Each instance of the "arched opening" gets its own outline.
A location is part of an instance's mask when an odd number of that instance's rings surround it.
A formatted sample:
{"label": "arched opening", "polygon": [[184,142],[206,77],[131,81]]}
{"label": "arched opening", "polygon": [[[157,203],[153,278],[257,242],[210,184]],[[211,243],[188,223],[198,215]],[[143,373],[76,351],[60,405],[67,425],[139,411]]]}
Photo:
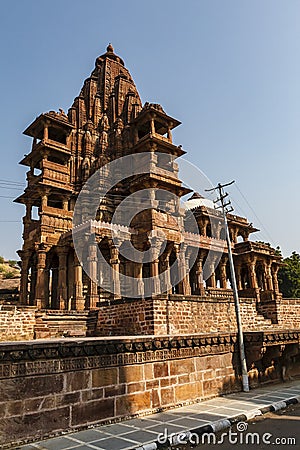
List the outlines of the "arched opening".
{"label": "arched opening", "polygon": [[250,284],[249,271],[247,266],[246,265],[242,265],[241,270],[241,281],[242,289],[244,290],[250,288]]}
{"label": "arched opening", "polygon": [[50,207],[54,208],[63,209],[63,203],[62,199],[60,199],[57,195],[53,194],[52,194],[48,196],[47,205]]}
{"label": "arched opening", "polygon": [[210,222],[208,225],[207,223],[206,230],[206,236],[208,237],[212,237],[212,230]]}
{"label": "arched opening", "polygon": [[107,301],[111,296],[111,286],[112,280],[109,272],[110,260],[110,252],[108,240],[106,237],[99,242],[98,247],[101,257],[98,258],[98,289],[99,301]]}
{"label": "arched opening", "polygon": [[263,291],[264,290],[266,290],[265,275],[264,269],[262,265],[262,264],[259,263],[256,267],[256,274],[258,287]]}
{"label": "arched opening", "polygon": [[32,206],[31,209],[31,220],[39,220],[39,210],[38,206]]}
{"label": "arched opening", "polygon": [[56,127],[54,127],[50,126],[49,128],[48,126],[48,139],[51,140],[58,142],[62,144],[66,145],[66,135],[64,131]]}

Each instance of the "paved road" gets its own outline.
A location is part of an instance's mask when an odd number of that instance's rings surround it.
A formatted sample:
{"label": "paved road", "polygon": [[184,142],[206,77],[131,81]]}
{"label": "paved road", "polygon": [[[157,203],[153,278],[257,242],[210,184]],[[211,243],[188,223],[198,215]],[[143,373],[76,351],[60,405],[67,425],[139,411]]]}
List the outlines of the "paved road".
{"label": "paved road", "polygon": [[259,449],[263,450],[278,449],[300,449],[300,405],[298,404],[276,413],[268,413],[261,417],[254,419],[248,423],[241,423],[233,427],[230,435],[228,430],[223,431],[228,435],[219,433],[216,437],[218,443],[214,445],[212,435],[209,442],[209,436],[205,437],[204,443],[190,448],[199,449],[243,450],[248,449]]}

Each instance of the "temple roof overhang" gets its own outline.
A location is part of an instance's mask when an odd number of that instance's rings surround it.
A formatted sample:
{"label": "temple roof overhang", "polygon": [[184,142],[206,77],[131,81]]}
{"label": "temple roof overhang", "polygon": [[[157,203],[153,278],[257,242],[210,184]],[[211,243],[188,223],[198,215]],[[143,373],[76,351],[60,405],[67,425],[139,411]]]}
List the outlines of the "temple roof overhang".
{"label": "temple roof overhang", "polygon": [[69,122],[68,118],[62,110],[59,114],[58,112],[52,111],[45,113],[43,113],[36,118],[24,131],[23,134],[40,139],[44,138],[43,137],[43,131],[44,125],[46,121],[50,121],[54,123],[60,127],[65,129],[66,133],[68,133],[75,127]]}

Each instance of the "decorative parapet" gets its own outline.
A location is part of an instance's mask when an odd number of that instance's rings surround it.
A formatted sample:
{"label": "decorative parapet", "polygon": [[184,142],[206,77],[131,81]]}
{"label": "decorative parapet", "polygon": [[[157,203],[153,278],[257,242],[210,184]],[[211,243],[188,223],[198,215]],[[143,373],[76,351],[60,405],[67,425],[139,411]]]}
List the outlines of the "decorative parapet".
{"label": "decorative parapet", "polygon": [[285,330],[275,330],[274,332],[270,331],[254,332],[244,332],[244,339],[246,344],[251,345],[272,346],[277,345],[296,344],[300,344],[300,330],[291,330],[293,331]]}
{"label": "decorative parapet", "polygon": [[0,378],[16,376],[27,376],[37,373],[49,373],[106,367],[176,359],[225,353],[232,351],[237,338],[235,333],[210,333],[212,334],[176,336],[114,337],[105,337],[89,339],[65,339],[4,343],[0,344]]}

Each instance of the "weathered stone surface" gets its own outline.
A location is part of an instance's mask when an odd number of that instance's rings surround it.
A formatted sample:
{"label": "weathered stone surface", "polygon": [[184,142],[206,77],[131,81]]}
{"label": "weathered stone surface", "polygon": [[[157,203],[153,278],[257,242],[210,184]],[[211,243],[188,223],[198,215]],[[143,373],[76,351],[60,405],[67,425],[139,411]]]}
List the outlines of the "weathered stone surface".
{"label": "weathered stone surface", "polygon": [[153,365],[154,371],[154,378],[161,378],[165,377],[169,375],[168,363],[166,362],[162,363],[156,363]]}
{"label": "weathered stone surface", "polygon": [[116,416],[123,416],[129,414],[136,414],[134,413],[150,410],[151,406],[151,395],[149,391],[145,391],[147,392],[133,394],[122,396],[116,399]]}
{"label": "weathered stone surface", "polygon": [[[103,369],[97,369],[92,371],[92,386],[95,387],[102,387],[112,385],[114,385],[118,383],[118,369],[116,368],[105,369],[101,368]],[[121,383],[126,381],[124,381],[120,380]]]}
{"label": "weathered stone surface", "polygon": [[120,367],[119,370],[119,379],[120,383],[126,383],[137,382],[142,381],[144,376],[143,373],[143,369],[142,365],[131,365],[133,366],[128,366]]}
{"label": "weathered stone surface", "polygon": [[30,398],[42,396],[50,394],[58,393],[63,391],[64,382],[63,375],[59,374],[60,375],[52,375],[40,376],[32,378],[24,377],[26,378],[11,378],[6,380],[2,380],[0,384],[0,395],[2,399],[7,400],[17,400],[25,398]]}
{"label": "weathered stone surface", "polygon": [[26,414],[23,416],[18,416],[2,419],[0,423],[0,443],[13,442],[19,439],[24,439],[24,437],[32,437],[37,438],[41,437],[47,433],[59,430],[63,430],[69,428],[70,412],[69,407],[63,407],[31,414]]}
{"label": "weathered stone surface", "polygon": [[[79,374],[76,370],[75,372],[70,372],[66,374],[65,379],[65,387],[66,391],[71,392],[80,390],[84,389],[88,389],[91,385],[91,372],[89,371],[81,371]],[[95,378],[94,371],[93,373],[93,374]]]}
{"label": "weathered stone surface", "polygon": [[109,398],[107,399],[102,399],[74,405],[72,409],[72,421],[71,425],[74,426],[79,425],[83,425],[88,423],[99,422],[102,420],[112,418],[115,416],[114,403],[114,398]]}

